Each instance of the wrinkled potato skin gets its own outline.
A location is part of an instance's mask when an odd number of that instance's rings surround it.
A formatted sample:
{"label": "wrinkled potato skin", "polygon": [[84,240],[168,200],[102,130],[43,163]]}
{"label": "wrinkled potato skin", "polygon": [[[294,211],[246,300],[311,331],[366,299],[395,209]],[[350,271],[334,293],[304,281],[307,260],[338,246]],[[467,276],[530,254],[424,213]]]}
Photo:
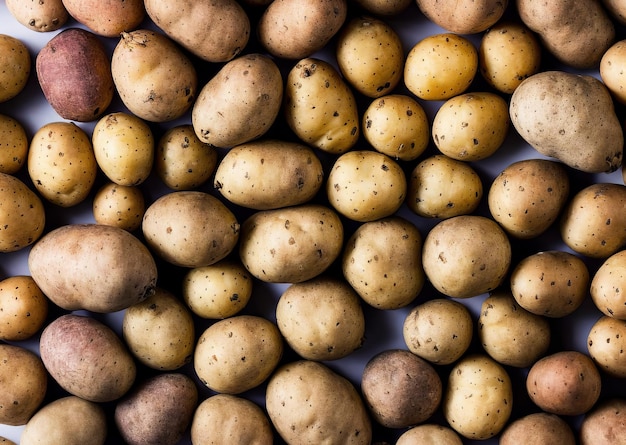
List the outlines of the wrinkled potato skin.
{"label": "wrinkled potato skin", "polygon": [[605,315],[609,316],[622,320],[626,320],[626,293],[624,290],[626,286],[626,251],[622,250],[608,257],[599,267],[594,274],[591,282],[590,291],[591,298],[596,307]]}
{"label": "wrinkled potato skin", "polygon": [[508,1],[494,0],[463,0],[459,1],[443,0],[417,0],[417,4],[423,14],[433,22],[438,25],[447,30],[459,34],[475,34],[484,31],[499,20],[504,13],[508,5]]}
{"label": "wrinkled potato skin", "polygon": [[622,398],[612,398],[603,402],[584,416],[580,428],[580,445],[624,445],[626,442],[624,439],[626,436],[626,425],[623,420],[623,414],[626,410],[626,400]]}
{"label": "wrinkled potato skin", "polygon": [[24,90],[31,74],[31,57],[28,49],[22,41],[14,37],[0,33],[0,64],[3,68],[0,72],[0,103],[5,102],[15,97]]}
{"label": "wrinkled potato skin", "polygon": [[[586,0],[574,2],[566,0],[555,0],[548,2],[540,0],[517,0],[516,4],[519,15],[524,24],[538,35],[544,47],[563,63],[578,69],[585,69],[597,66],[603,54],[613,42],[615,37],[615,27],[600,1],[594,0]],[[580,38],[580,30],[585,30],[585,38]]]}
{"label": "wrinkled potato skin", "polygon": [[515,420],[508,425],[503,432],[500,438],[500,445],[517,445],[521,444],[530,445],[558,444],[565,445],[576,445],[576,439],[573,431],[567,422],[560,417],[554,414],[540,412],[530,414]]}
{"label": "wrinkled potato skin", "polygon": [[619,378],[626,378],[626,354],[623,353],[626,348],[626,321],[603,315],[595,322],[591,328],[587,338],[587,349],[589,354],[599,368],[611,376]]}
{"label": "wrinkled potato skin", "polygon": [[123,32],[131,31],[140,25],[146,15],[143,0],[62,0],[63,4],[70,15],[79,22],[83,24],[96,34],[107,37],[117,37]]}
{"label": "wrinkled potato skin", "polygon": [[49,32],[57,30],[64,26],[70,17],[64,5],[62,0],[31,1],[17,0],[6,0],[6,4],[7,8],[13,17],[20,23],[30,29],[37,32]]}

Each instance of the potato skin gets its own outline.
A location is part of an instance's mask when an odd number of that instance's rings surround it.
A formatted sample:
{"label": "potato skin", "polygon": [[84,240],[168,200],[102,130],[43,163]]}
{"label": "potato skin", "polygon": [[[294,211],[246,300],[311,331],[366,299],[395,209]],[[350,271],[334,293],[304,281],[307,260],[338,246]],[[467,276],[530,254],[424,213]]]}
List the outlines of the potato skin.
{"label": "potato skin", "polygon": [[0,114],[0,173],[10,174],[14,174],[20,171],[26,164],[29,145],[29,138],[24,127],[21,122],[7,115]]}
{"label": "potato skin", "polygon": [[39,83],[46,99],[57,113],[64,119],[82,122],[88,122],[96,120],[107,110],[113,99],[115,88],[111,71],[111,62],[103,44],[96,35],[89,31],[79,28],[67,28],[56,35],[40,50],[36,57],[35,64],[36,72]]}
{"label": "potato skin", "polygon": [[502,433],[500,439],[500,445],[515,445],[519,444],[534,445],[543,445],[549,443],[558,443],[562,445],[576,445],[576,439],[572,429],[567,422],[557,415],[543,412],[539,412],[526,415],[511,422]]}
{"label": "potato skin", "polygon": [[62,0],[64,6],[68,12],[74,19],[88,27],[95,34],[107,37],[117,37],[123,32],[131,31],[140,25],[146,15],[144,5],[142,0],[71,0]]}
{"label": "potato skin", "polygon": [[626,442],[624,439],[626,436],[626,425],[623,420],[623,414],[626,409],[626,400],[622,398],[610,398],[600,404],[584,416],[580,428],[580,445],[624,445]]}
{"label": "potato skin", "polygon": [[599,70],[601,79],[612,94],[613,98],[622,105],[626,105],[626,90],[624,84],[626,78],[623,67],[626,62],[626,40],[622,40],[615,43],[609,48],[606,51],[601,58]]}
{"label": "potato skin", "polygon": [[626,338],[626,321],[603,315],[592,326],[587,337],[587,350],[591,358],[602,371],[613,377],[622,378],[626,377],[626,356],[624,352],[626,345],[624,338]]}
{"label": "potato skin", "polygon": [[453,1],[449,0],[417,0],[417,4],[422,13],[434,23],[449,31],[459,34],[475,34],[486,30],[501,18],[508,6],[508,1],[488,0],[482,0],[478,1],[472,0]]}
{"label": "potato skin", "polygon": [[25,340],[31,338],[43,327],[48,315],[49,304],[48,299],[30,276],[23,275],[8,277],[0,281],[0,322],[0,340],[11,341]]}
{"label": "potato skin", "polygon": [[96,193],[93,199],[93,212],[95,223],[114,226],[133,232],[140,228],[145,209],[145,200],[142,189],[136,186],[125,186],[116,184],[112,182],[107,182]]}
{"label": "potato skin", "polygon": [[425,445],[462,445],[463,443],[460,437],[452,428],[432,423],[426,423],[409,428],[401,434],[396,443],[396,445],[412,445],[416,444]]}
{"label": "potato skin", "polygon": [[9,35],[0,34],[0,64],[4,67],[0,73],[0,104],[14,98],[25,88],[31,73],[31,56],[27,47],[21,40]]}
{"label": "potato skin", "polygon": [[622,250],[610,256],[603,262],[595,272],[592,278],[589,291],[592,300],[595,305],[604,315],[616,318],[622,320],[626,320],[626,295],[623,288],[626,284],[626,251]]}
{"label": "potato skin", "polygon": [[57,30],[64,26],[67,22],[70,16],[63,4],[62,0],[49,0],[42,2],[36,1],[10,0],[6,0],[6,4],[7,8],[11,14],[19,23],[36,32],[49,32]]}

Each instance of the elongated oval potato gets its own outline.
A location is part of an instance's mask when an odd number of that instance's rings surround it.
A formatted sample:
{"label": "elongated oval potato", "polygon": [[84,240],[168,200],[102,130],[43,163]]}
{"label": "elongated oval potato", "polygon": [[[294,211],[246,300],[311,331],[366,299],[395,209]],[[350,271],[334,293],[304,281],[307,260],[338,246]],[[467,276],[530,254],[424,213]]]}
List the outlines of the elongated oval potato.
{"label": "elongated oval potato", "polygon": [[311,148],[303,144],[272,139],[272,140],[255,141],[239,145],[229,150],[220,162],[215,173],[214,186],[229,201],[241,206],[258,210],[265,210],[303,204],[311,200],[322,187],[324,172],[320,159]]}
{"label": "elongated oval potato", "polygon": [[298,206],[256,212],[242,224],[239,251],[242,263],[251,274],[262,281],[280,283],[296,283],[311,279],[325,271],[339,255],[343,246],[344,228],[338,214],[326,206],[315,204],[306,204]]}
{"label": "elongated oval potato", "polygon": [[86,310],[103,313],[118,311],[143,300],[153,293],[157,278],[157,270],[155,262],[150,252],[145,245],[130,233],[118,227],[94,224],[70,224],[58,228],[46,234],[30,250],[28,260],[29,269],[32,277],[44,293],[52,302],[66,310]]}
{"label": "elongated oval potato", "polygon": [[265,134],[271,127],[279,113],[283,98],[283,82],[281,73],[276,63],[270,57],[256,53],[241,56],[229,61],[203,87],[192,109],[192,124],[199,139],[203,142],[219,147],[228,148],[254,140]]}
{"label": "elongated oval potato", "polygon": [[220,0],[208,2],[189,0],[178,1],[174,3],[161,0],[145,0],[144,4],[148,15],[160,29],[164,31],[168,36],[195,55],[204,60],[215,63],[228,61],[239,55],[246,46],[250,36],[250,19],[241,5],[235,0]]}
{"label": "elongated oval potato", "polygon": [[174,42],[165,35],[156,31],[140,29],[123,33],[113,51],[111,62],[112,79],[123,103],[136,116],[151,122],[166,122],[180,117],[190,109],[197,95],[198,81],[196,70],[190,59]]}
{"label": "elongated oval potato", "polygon": [[107,37],[117,37],[123,32],[131,31],[140,25],[146,14],[143,0],[62,0],[65,7],[68,12],[75,20],[84,25],[96,34]]}
{"label": "elongated oval potato", "polygon": [[40,337],[40,351],[42,362],[52,378],[65,390],[71,394],[93,402],[107,402],[119,399],[129,391],[135,380],[137,369],[132,356],[119,336],[108,326],[92,317],[69,313],[60,316],[47,325]]}
{"label": "elongated oval potato", "polygon": [[301,60],[293,66],[288,75],[285,86],[285,96],[284,111],[287,124],[302,141],[325,152],[333,154],[343,154],[356,144],[360,133],[360,119],[354,94],[336,69],[329,63],[320,59],[312,58],[307,58]]}
{"label": "elongated oval potato", "polygon": [[49,32],[57,30],[64,26],[67,22],[70,16],[65,7],[62,0],[30,1],[15,0],[6,0],[6,6],[11,15],[21,24],[34,31],[39,32]]}

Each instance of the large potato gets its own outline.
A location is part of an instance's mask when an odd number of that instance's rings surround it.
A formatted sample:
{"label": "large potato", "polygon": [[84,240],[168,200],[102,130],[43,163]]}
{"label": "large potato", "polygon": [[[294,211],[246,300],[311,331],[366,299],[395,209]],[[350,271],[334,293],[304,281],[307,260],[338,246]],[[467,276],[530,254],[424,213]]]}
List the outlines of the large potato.
{"label": "large potato", "polygon": [[174,4],[168,1],[160,0],[144,0],[147,14],[154,22],[160,28],[171,38],[192,53],[201,59],[210,62],[226,62],[239,55],[247,45],[250,35],[250,20],[245,10],[236,0],[220,0],[209,2],[190,0],[179,1]]}
{"label": "large potato", "polygon": [[69,0],[62,0],[64,7],[75,20],[84,25],[96,34],[107,37],[117,37],[123,32],[131,31],[140,25],[144,18],[145,14],[145,10],[143,0]]}
{"label": "large potato", "polygon": [[522,138],[543,155],[557,159],[572,168],[591,173],[610,172],[617,170],[622,164],[624,137],[621,124],[616,114],[611,94],[601,81],[589,75],[576,74],[563,71],[544,71],[528,77],[518,86],[512,95],[509,108],[510,116],[513,125]]}
{"label": "large potato", "polygon": [[44,293],[53,303],[66,310],[86,310],[105,313],[119,311],[145,299],[154,292],[157,278],[157,268],[151,253],[139,239],[123,229],[111,226],[92,224],[70,224],[58,228],[48,233],[37,242],[29,252],[28,265],[32,277]]}
{"label": "large potato", "polygon": [[117,91],[124,105],[137,117],[153,122],[166,122],[180,117],[190,109],[198,93],[198,80],[196,70],[190,59],[171,39],[157,31],[141,29],[122,33],[118,42],[113,51],[111,62],[111,75]]}
{"label": "large potato", "polygon": [[344,231],[342,222],[338,214],[328,207],[317,204],[306,204],[280,209],[261,211],[253,214],[242,224],[239,248],[239,253],[242,263],[251,274],[261,281],[279,283],[297,283],[316,277],[326,270],[339,256],[343,247]]}
{"label": "large potato", "polygon": [[283,98],[283,82],[281,73],[274,59],[262,54],[254,53],[238,57],[225,64],[202,88],[192,110],[192,124],[196,134],[201,141],[217,147],[228,148],[254,140],[264,135],[273,124],[280,110]]}
{"label": "large potato", "polygon": [[595,272],[592,278],[589,291],[592,300],[595,305],[604,315],[616,318],[622,320],[626,320],[626,251],[621,250],[605,259],[605,260]]}
{"label": "large potato", "polygon": [[486,30],[497,22],[501,18],[508,6],[508,1],[494,0],[482,0],[478,1],[474,0],[417,0],[417,4],[422,13],[434,23],[449,31],[459,34],[472,34],[479,33]]}
{"label": "large potato", "polygon": [[352,383],[323,364],[314,361],[302,360],[289,363],[278,369],[269,380],[266,392],[266,408],[271,421],[282,438],[288,443],[333,443],[370,445],[372,437],[372,426],[365,404]]}
{"label": "large potato", "polygon": [[41,334],[40,343],[41,359],[47,371],[60,387],[71,394],[93,402],[109,402],[119,399],[129,391],[136,378],[137,368],[132,356],[119,336],[108,326],[92,317],[69,313],[60,316],[48,324]]}
{"label": "large potato", "polygon": [[21,170],[26,163],[29,144],[29,138],[23,125],[18,120],[6,115],[0,114],[0,173],[14,174]]}
{"label": "large potato", "polygon": [[0,103],[5,102],[16,97],[19,93],[23,91],[30,77],[31,69],[31,57],[28,49],[24,42],[17,38],[6,34],[0,34],[0,66],[2,66],[0,73]]}
{"label": "large potato", "polygon": [[47,319],[49,306],[48,299],[30,276],[22,275],[8,277],[0,281],[0,340],[11,341],[18,341],[32,338],[44,325]]}
{"label": "large potato", "polygon": [[6,6],[11,15],[21,24],[30,29],[37,32],[49,32],[58,30],[65,25],[70,17],[64,5],[62,0],[31,1],[15,0],[6,0]]}

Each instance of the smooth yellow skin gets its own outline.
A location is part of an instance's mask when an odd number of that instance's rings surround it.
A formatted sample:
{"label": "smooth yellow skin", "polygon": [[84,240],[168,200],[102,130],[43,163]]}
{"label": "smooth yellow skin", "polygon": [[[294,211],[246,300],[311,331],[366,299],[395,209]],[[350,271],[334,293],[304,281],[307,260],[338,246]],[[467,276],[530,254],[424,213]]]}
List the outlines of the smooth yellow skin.
{"label": "smooth yellow skin", "polygon": [[48,299],[30,276],[12,276],[0,281],[0,322],[0,339],[10,341],[19,341],[33,337],[44,325],[48,312]]}
{"label": "smooth yellow skin", "polygon": [[434,142],[440,152],[454,159],[467,162],[485,159],[493,155],[502,145],[507,135],[510,125],[510,120],[508,116],[508,103],[499,95],[489,92],[473,92],[459,95],[449,99],[440,107],[434,118],[432,126],[432,134]]}
{"label": "smooth yellow skin", "polygon": [[0,103],[5,102],[17,96],[25,87],[31,72],[31,57],[28,49],[22,41],[12,36],[0,34],[0,64],[3,68],[0,72]]}
{"label": "smooth yellow skin", "polygon": [[626,251],[622,250],[612,255],[603,262],[592,277],[590,289],[591,298],[595,305],[604,315],[613,317],[622,320],[626,320],[626,295],[625,291],[626,279]]}
{"label": "smooth yellow skin", "polygon": [[613,44],[604,54],[601,59],[599,68],[600,72],[600,76],[603,82],[618,102],[622,104],[626,104],[626,40],[621,40]]}
{"label": "smooth yellow skin", "polygon": [[120,185],[110,182],[101,187],[93,198],[93,213],[96,223],[116,226],[131,232],[140,228],[145,210],[145,201],[142,190],[136,186],[126,186]]}
{"label": "smooth yellow skin", "polygon": [[427,100],[445,100],[465,92],[472,82],[478,70],[478,51],[471,41],[460,35],[449,33],[442,33],[429,36],[416,43],[410,50],[406,58],[404,70],[404,81],[407,88],[420,99]]}
{"label": "smooth yellow skin", "polygon": [[15,174],[26,164],[29,142],[26,132],[22,124],[15,119],[9,116],[0,114],[0,173]]}
{"label": "smooth yellow skin", "polygon": [[93,150],[99,167],[111,181],[119,185],[128,186],[136,186],[145,181],[151,172],[154,160],[155,148],[155,141],[151,130],[146,122],[134,115],[123,112],[115,112],[102,117],[95,125],[92,137]]}
{"label": "smooth yellow skin", "polygon": [[362,131],[365,138],[374,149],[395,159],[405,161],[410,161],[419,157],[426,149],[430,141],[430,124],[429,119],[424,109],[418,101],[408,95],[400,94],[390,94],[378,98],[372,101],[364,112],[362,122]]}
{"label": "smooth yellow skin", "polygon": [[599,368],[610,375],[615,377],[622,378],[626,377],[626,355],[624,351],[626,347],[626,321],[604,315],[597,320],[590,329],[587,340],[587,346],[589,354]]}

